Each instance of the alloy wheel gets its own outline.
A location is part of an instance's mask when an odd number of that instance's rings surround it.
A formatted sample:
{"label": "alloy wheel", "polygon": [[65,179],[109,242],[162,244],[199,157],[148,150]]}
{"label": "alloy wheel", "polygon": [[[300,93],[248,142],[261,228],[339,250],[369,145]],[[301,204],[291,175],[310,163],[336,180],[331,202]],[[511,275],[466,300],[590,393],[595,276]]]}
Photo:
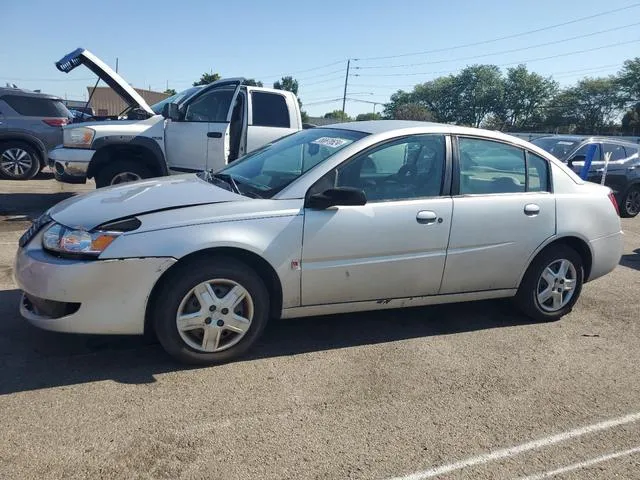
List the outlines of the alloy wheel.
{"label": "alloy wheel", "polygon": [[241,284],[229,279],[214,279],[198,284],[185,295],[178,308],[176,319],[176,324],[179,335],[187,345],[197,351],[211,353],[228,349],[239,342],[250,328],[254,313],[254,302],[248,291]]}
{"label": "alloy wheel", "polygon": [[625,209],[628,214],[632,216],[637,215],[640,211],[640,189],[635,188],[628,193],[625,200]]}
{"label": "alloy wheel", "polygon": [[571,300],[575,292],[577,284],[577,274],[576,269],[572,262],[566,259],[557,259],[548,265],[543,271],[538,281],[536,292],[537,300],[541,308],[548,312],[555,312],[560,310],[566,306]]}
{"label": "alloy wheel", "polygon": [[18,147],[13,147],[4,151],[0,159],[0,170],[8,176],[14,178],[22,178],[30,171],[33,165],[33,160],[28,151]]}

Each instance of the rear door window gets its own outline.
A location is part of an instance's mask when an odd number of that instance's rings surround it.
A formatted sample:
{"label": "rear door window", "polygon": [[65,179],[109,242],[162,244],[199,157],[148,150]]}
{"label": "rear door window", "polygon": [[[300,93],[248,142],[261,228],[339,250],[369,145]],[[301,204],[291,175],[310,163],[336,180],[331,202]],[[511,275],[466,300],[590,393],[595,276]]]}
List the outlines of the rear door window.
{"label": "rear door window", "polygon": [[251,92],[253,118],[252,125],[257,126],[289,128],[290,124],[289,112],[287,107],[286,98],[282,95],[256,91]]}
{"label": "rear door window", "polygon": [[604,156],[609,152],[611,153],[610,161],[621,160],[626,158],[631,155],[626,153],[625,148],[621,145],[606,143],[603,144]]}
{"label": "rear door window", "polygon": [[69,118],[71,114],[62,101],[37,97],[14,95],[6,95],[1,98],[18,113],[23,116],[46,117],[59,117]]}

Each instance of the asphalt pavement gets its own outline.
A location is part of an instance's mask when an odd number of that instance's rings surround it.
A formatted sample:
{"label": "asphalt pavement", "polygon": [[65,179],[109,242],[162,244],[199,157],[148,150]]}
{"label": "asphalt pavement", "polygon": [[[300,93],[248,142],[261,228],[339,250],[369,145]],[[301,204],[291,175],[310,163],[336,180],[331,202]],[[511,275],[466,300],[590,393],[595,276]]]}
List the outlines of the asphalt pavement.
{"label": "asphalt pavement", "polygon": [[542,478],[583,479],[640,478],[640,218],[624,220],[625,254],[614,273],[586,285],[574,311],[557,323],[535,324],[515,311],[505,300],[271,322],[257,348],[244,360],[221,366],[193,369],[173,362],[154,341],[143,338],[66,335],[36,330],[20,318],[17,311],[19,294],[12,280],[12,262],[19,236],[28,226],[28,220],[53,203],[93,185],[65,187],[46,177],[27,182],[0,181],[0,479],[84,478],[103,479],[370,479],[467,478],[471,479]]}

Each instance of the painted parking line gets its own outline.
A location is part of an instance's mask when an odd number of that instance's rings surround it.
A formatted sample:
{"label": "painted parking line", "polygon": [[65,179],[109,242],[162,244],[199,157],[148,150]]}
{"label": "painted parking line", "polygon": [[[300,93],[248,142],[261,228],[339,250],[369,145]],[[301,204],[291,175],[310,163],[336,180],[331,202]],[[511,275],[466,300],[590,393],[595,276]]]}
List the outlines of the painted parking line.
{"label": "painted parking line", "polygon": [[548,471],[521,478],[520,480],[540,480],[553,477],[553,476],[588,467],[593,465],[633,454],[640,453],[640,446],[634,448],[605,455],[580,462],[553,470]]}
{"label": "painted parking line", "polygon": [[497,450],[448,464],[422,471],[413,473],[403,476],[395,477],[389,480],[421,480],[431,478],[469,467],[485,464],[494,461],[515,456],[521,453],[542,448],[592,433],[599,432],[619,426],[640,421],[640,412],[574,429],[518,445]]}

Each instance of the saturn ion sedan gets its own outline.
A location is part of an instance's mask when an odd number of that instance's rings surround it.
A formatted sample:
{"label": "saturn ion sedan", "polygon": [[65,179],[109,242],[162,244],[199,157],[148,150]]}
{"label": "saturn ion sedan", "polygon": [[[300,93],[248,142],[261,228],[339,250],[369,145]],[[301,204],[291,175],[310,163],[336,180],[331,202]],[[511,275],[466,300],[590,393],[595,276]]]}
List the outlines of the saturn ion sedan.
{"label": "saturn ion sedan", "polygon": [[524,313],[536,321],[555,321],[572,310],[584,283],[609,273],[618,264],[622,250],[622,233],[616,202],[609,188],[583,181],[552,155],[528,142],[496,132],[439,124],[393,121],[347,123],[300,131],[246,155],[221,170],[141,181],[98,190],[60,203],[38,218],[21,238],[13,272],[22,291],[20,313],[35,326],[54,331],[97,334],[141,334],[153,331],[167,352],[184,363],[213,364],[237,358],[255,344],[270,318],[288,318],[510,297]]}

